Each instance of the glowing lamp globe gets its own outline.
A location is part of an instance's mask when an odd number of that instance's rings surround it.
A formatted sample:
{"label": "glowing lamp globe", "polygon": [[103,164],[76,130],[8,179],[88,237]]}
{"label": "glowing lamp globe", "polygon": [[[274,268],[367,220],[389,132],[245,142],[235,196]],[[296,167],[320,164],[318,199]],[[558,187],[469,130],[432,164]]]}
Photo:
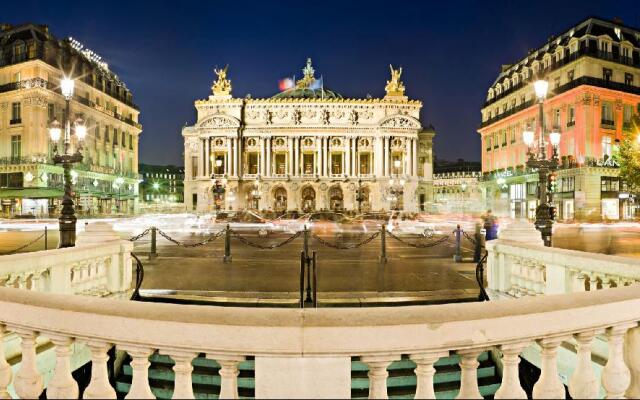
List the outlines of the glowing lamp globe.
{"label": "glowing lamp globe", "polygon": [[525,130],[524,132],[523,130],[523,140],[525,144],[529,147],[533,144],[534,138],[534,132],[529,130]]}
{"label": "glowing lamp globe", "polygon": [[549,134],[549,138],[552,145],[552,146],[556,147],[559,145],[561,137],[561,135],[559,132],[555,131],[554,131]]}
{"label": "glowing lamp globe", "polygon": [[401,164],[400,160],[395,160],[394,162],[394,166],[395,168],[399,168]]}
{"label": "glowing lamp globe", "polygon": [[63,96],[67,99],[71,99],[73,95],[75,83],[74,80],[67,78],[63,78],[60,83],[61,91]]}
{"label": "glowing lamp globe", "polygon": [[546,97],[548,89],[548,81],[544,80],[538,80],[534,82],[534,90],[536,95],[538,99],[543,99]]}
{"label": "glowing lamp globe", "polygon": [[50,137],[52,141],[56,142],[60,140],[62,131],[61,129],[61,125],[55,118],[54,120],[51,124],[49,131]]}
{"label": "glowing lamp globe", "polygon": [[87,129],[82,120],[80,120],[76,122],[75,127],[75,133],[77,137],[80,141],[83,141],[86,137],[87,133]]}

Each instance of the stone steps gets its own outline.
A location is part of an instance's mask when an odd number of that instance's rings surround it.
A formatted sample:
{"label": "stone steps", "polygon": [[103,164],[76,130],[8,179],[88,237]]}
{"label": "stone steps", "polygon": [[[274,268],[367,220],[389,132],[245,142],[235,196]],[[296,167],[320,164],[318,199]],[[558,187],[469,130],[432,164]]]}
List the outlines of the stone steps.
{"label": "stone steps", "polygon": [[[194,369],[192,375],[194,395],[199,399],[217,399],[220,389],[219,363],[208,359],[202,354],[193,361]],[[398,399],[415,397],[416,378],[414,372],[416,365],[410,359],[402,359],[391,364],[388,369],[389,375],[387,382],[389,397]],[[435,365],[434,387],[438,399],[452,399],[458,394],[460,382],[459,356],[453,355],[440,359]],[[156,353],[150,357],[149,380],[152,391],[158,399],[171,399],[174,381],[173,361],[167,356]],[[478,379],[481,394],[486,397],[493,397],[501,382],[494,363],[487,351],[479,356]],[[255,363],[253,359],[249,359],[239,364],[238,389],[240,398],[255,398]],[[367,398],[369,385],[367,365],[355,359],[352,361],[351,376],[352,398]],[[116,388],[119,398],[123,398],[130,389],[132,374],[132,370],[127,359],[120,374],[117,379]]]}

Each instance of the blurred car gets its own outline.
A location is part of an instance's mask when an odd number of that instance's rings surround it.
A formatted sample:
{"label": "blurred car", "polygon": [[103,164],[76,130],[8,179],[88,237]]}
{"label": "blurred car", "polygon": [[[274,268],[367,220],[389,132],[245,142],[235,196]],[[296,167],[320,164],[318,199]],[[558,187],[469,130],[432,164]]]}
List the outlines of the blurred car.
{"label": "blurred car", "polygon": [[257,233],[261,235],[265,235],[269,232],[277,231],[277,226],[272,222],[249,210],[243,211],[227,211],[219,212],[213,216],[213,222],[214,230],[224,229],[228,223],[232,230],[241,233]]}
{"label": "blurred car", "polygon": [[390,214],[381,212],[379,213],[364,213],[356,216],[348,221],[344,228],[347,229],[351,232],[358,233],[363,233],[379,231],[382,226],[386,224],[389,218]]}
{"label": "blurred car", "polygon": [[435,234],[440,234],[441,232],[436,229],[436,225],[434,223],[426,221],[420,214],[398,211],[393,211],[387,223],[387,231],[397,234],[408,234],[421,235],[425,237],[431,237]]}
{"label": "blurred car", "polygon": [[297,220],[303,230],[305,225],[309,229],[315,234],[322,235],[334,235],[343,233],[343,229],[342,224],[346,222],[347,218],[343,214],[334,212],[313,212],[315,213],[310,213],[303,216]]}
{"label": "blurred car", "polygon": [[293,212],[288,212],[271,221],[274,225],[274,229],[277,230],[289,233],[294,233],[303,230],[306,221],[309,214],[302,214],[296,211],[291,211]]}

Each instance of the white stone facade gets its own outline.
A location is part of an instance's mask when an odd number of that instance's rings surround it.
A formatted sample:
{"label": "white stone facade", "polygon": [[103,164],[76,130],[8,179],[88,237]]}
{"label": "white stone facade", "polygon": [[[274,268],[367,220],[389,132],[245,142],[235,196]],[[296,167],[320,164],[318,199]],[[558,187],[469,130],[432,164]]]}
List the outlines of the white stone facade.
{"label": "white stone facade", "polygon": [[[204,100],[196,101],[197,123],[183,128],[185,164],[185,203],[188,210],[211,211],[217,207],[212,190],[217,179],[225,185],[225,194],[217,198],[219,208],[236,210],[246,208],[277,211],[356,210],[358,206],[356,199],[359,186],[363,192],[362,210],[388,210],[395,206],[389,198],[389,182],[393,177],[405,180],[404,192],[399,208],[416,212],[431,198],[432,164],[432,131],[424,131],[419,120],[422,103],[399,95],[388,95],[383,99],[344,99],[334,93],[318,89],[333,96],[325,98],[323,93],[315,97],[297,97],[261,99],[241,99],[217,93]],[[256,197],[256,185],[260,199]]]}

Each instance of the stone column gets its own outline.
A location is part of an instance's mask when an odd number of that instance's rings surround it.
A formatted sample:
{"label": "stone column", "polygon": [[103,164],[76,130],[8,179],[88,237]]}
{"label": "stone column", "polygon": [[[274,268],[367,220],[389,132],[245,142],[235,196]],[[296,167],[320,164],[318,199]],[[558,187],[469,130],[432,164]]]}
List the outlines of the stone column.
{"label": "stone column", "polygon": [[173,369],[175,378],[174,379],[174,391],[172,397],[174,399],[193,399],[194,395],[192,385],[192,369],[193,371],[192,360],[198,355],[195,353],[180,351],[168,351],[166,354],[170,356],[175,362]]}
{"label": "stone column", "polygon": [[477,368],[479,365],[477,358],[482,351],[479,349],[472,349],[468,350],[460,351],[457,353],[462,357],[459,365],[461,369],[461,381],[459,394],[455,399],[481,399],[483,398],[479,390],[477,379]]}
{"label": "stone column", "polygon": [[211,137],[208,137],[205,141],[205,157],[204,162],[205,164],[203,172],[205,177],[210,177],[212,173],[211,162],[211,146],[212,142]]}
{"label": "stone column", "polygon": [[418,139],[414,138],[412,141],[413,150],[412,153],[412,176],[417,176],[418,174],[418,153],[417,149]]}
{"label": "stone column", "polygon": [[227,154],[225,158],[225,162],[226,166],[225,169],[225,173],[229,176],[231,176],[232,172],[232,163],[233,159],[232,152],[232,138],[228,137],[227,138],[226,140],[227,144]]}
{"label": "stone column", "polygon": [[329,175],[330,168],[329,167],[330,163],[329,144],[329,137],[325,137],[324,139],[323,150],[323,156],[324,160],[323,167],[323,176],[328,177]]}
{"label": "stone column", "polygon": [[383,174],[383,159],[384,161],[383,154],[383,137],[379,136],[375,138],[375,144],[374,142],[375,149],[372,162],[373,162],[375,176],[380,178]]}
{"label": "stone column", "polygon": [[411,171],[412,161],[412,150],[411,139],[407,138],[405,142],[405,152],[403,162],[403,174],[408,176],[412,175]]}
{"label": "stone column", "polygon": [[410,354],[410,359],[415,362],[417,367],[414,371],[416,375],[416,388],[415,399],[435,399],[434,386],[433,377],[434,379],[435,370],[434,365],[440,358],[448,356],[448,352],[433,352],[429,353]]}
{"label": "stone column", "polygon": [[348,137],[347,137],[345,143],[346,141],[347,148],[343,153],[344,167],[343,165],[344,170],[343,172],[348,176],[352,176],[351,167],[351,146],[352,138]]}
{"label": "stone column", "polygon": [[271,155],[272,155],[271,146],[271,137],[266,138],[266,153],[267,151],[266,158],[266,170],[265,175],[267,176],[271,176],[272,174]]}
{"label": "stone column", "polygon": [[541,373],[540,377],[533,388],[533,398],[556,399],[565,399],[565,389],[563,384],[558,375],[557,362],[557,355],[558,347],[565,338],[545,338],[537,341],[542,348],[541,355]]}
{"label": "stone column", "polygon": [[529,343],[514,343],[516,344],[503,345],[499,347],[503,355],[502,358],[503,367],[502,382],[500,387],[495,394],[495,399],[527,399],[526,392],[522,389],[519,378],[519,372],[518,365],[520,361],[519,355],[525,347],[527,347]]}
{"label": "stone column", "polygon": [[239,356],[235,356],[211,354],[207,354],[207,358],[216,360],[221,366],[219,373],[221,380],[221,386],[219,398],[224,399],[238,399],[237,375],[239,375],[238,364],[246,358]]}
{"label": "stone column", "polygon": [[264,176],[265,174],[265,166],[266,162],[265,155],[265,141],[266,139],[261,137],[260,139],[259,137],[260,143],[260,147],[259,166],[258,171],[259,174]]}
{"label": "stone column", "polygon": [[12,329],[21,339],[21,349],[22,359],[20,368],[16,374],[14,380],[14,387],[17,394],[20,398],[38,398],[42,392],[44,387],[43,378],[38,370],[36,362],[36,343],[37,333],[32,331],[19,329]]}
{"label": "stone column", "polygon": [[234,138],[234,170],[233,172],[234,176],[239,177],[239,155],[240,157],[239,145],[240,143],[238,138]]}
{"label": "stone column", "polygon": [[202,177],[206,176],[206,173],[204,169],[206,164],[204,160],[207,156],[207,142],[206,138],[202,138],[204,139],[200,139],[199,158],[198,156],[199,163],[198,168],[198,177]]}
{"label": "stone column", "polygon": [[384,155],[384,176],[389,176],[390,171],[389,162],[389,143],[390,139],[387,135],[384,138],[384,147],[383,151]]}
{"label": "stone column", "polygon": [[599,387],[599,383],[594,372],[591,359],[591,347],[592,341],[596,333],[592,331],[575,334],[574,337],[577,343],[577,365],[569,381],[569,392],[574,399],[593,399],[598,397]]}
{"label": "stone column", "polygon": [[623,349],[625,335],[628,329],[637,326],[637,324],[626,324],[609,328],[606,332],[609,346],[608,359],[601,376],[602,384],[606,393],[605,398],[624,398],[625,392],[630,385],[631,381],[631,376],[629,368],[625,365]]}
{"label": "stone column", "polygon": [[[317,151],[314,163],[315,170],[318,176],[322,175],[322,154],[323,138],[321,137],[316,137]],[[302,169],[304,169],[304,166],[302,166]]]}
{"label": "stone column", "polygon": [[150,364],[149,358],[153,352],[153,349],[135,346],[123,348],[132,358],[130,365],[132,369],[132,381],[129,392],[125,398],[126,399],[155,399],[154,395],[151,391],[148,378],[148,368]]}
{"label": "stone column", "polygon": [[295,138],[289,136],[288,141],[288,145],[287,168],[288,174],[292,176],[293,175],[294,167],[295,154],[294,153],[294,144]]}
{"label": "stone column", "polygon": [[386,381],[389,374],[387,370],[388,366],[395,360],[400,359],[400,356],[391,355],[393,356],[376,356],[362,357],[361,359],[369,368],[368,376],[370,381],[369,384],[369,399],[386,399],[388,398]]}

